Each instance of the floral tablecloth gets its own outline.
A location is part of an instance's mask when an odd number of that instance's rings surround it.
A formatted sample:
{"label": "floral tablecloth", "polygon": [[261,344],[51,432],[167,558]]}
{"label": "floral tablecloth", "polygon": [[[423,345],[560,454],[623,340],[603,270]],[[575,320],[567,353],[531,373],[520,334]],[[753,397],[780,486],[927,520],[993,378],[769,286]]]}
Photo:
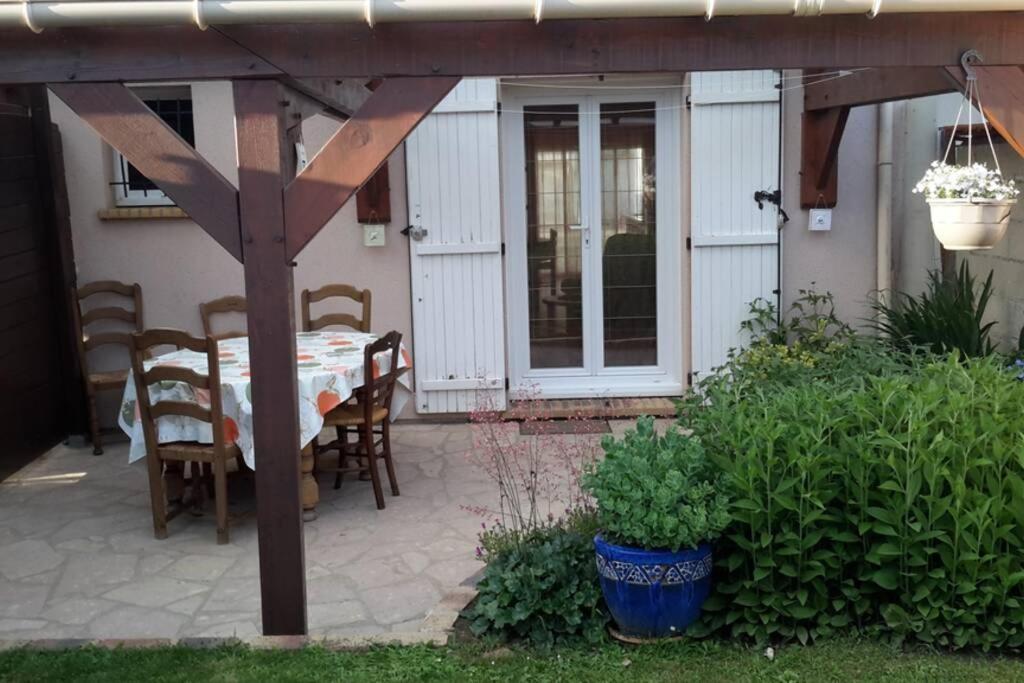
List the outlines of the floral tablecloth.
{"label": "floral tablecloth", "polygon": [[[320,433],[324,423],[323,414],[352,397],[353,391],[364,385],[363,348],[377,339],[377,335],[353,332],[321,331],[297,333],[297,359],[301,448]],[[225,435],[239,446],[248,465],[255,468],[253,443],[251,391],[248,342],[247,338],[233,338],[218,342]],[[157,419],[158,439],[161,443],[184,441],[212,443],[211,425],[184,416],[167,416]],[[137,406],[134,379],[128,378],[119,413],[119,424],[131,440],[129,461],[134,462],[147,454]],[[172,400],[194,402],[208,407],[210,398],[208,392],[177,382],[161,382],[150,387],[151,401]],[[179,350],[159,356],[146,363],[146,369],[162,365],[189,367],[202,374],[207,372],[205,355],[186,350]],[[404,373],[398,380],[392,404],[393,415],[397,415],[411,395],[408,376]],[[410,355],[402,345],[399,368],[411,367]],[[377,363],[386,367],[390,364],[388,352],[374,358]]]}

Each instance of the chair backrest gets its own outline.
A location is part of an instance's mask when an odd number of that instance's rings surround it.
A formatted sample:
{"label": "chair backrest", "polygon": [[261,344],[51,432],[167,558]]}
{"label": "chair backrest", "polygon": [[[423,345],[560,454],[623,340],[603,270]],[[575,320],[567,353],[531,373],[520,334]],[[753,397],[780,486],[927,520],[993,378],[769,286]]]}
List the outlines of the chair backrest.
{"label": "chair backrest", "polygon": [[[130,336],[132,331],[141,331],[143,327],[143,303],[141,287],[136,283],[129,284],[115,281],[96,281],[71,290],[73,325],[82,368],[88,373],[87,352],[104,345],[121,345],[130,350],[132,344]],[[102,304],[86,308],[82,305],[94,295]],[[99,324],[103,329],[91,333],[89,327]],[[125,330],[117,330],[118,327],[129,327]],[[110,300],[122,304],[115,306]]]}
{"label": "chair backrest", "polygon": [[[361,332],[371,332],[371,293],[370,289],[360,290],[350,285],[342,284],[330,284],[315,290],[302,290],[301,299],[302,331],[315,331],[333,325],[343,325]],[[311,315],[311,304],[322,301],[329,298],[346,298],[362,304],[361,318],[345,313],[329,313],[313,319]]]}
{"label": "chair backrest", "polygon": [[[167,329],[152,329],[131,335],[132,347],[132,366],[139,417],[142,423],[147,452],[152,455],[158,448],[156,422],[159,417],[175,415],[188,417],[211,424],[214,447],[219,449],[224,447],[223,414],[220,389],[220,375],[217,342],[213,337],[200,338],[194,337],[181,330]],[[151,348],[169,345],[207,355],[207,374],[203,375],[190,368],[168,365],[155,365],[146,371],[145,366]],[[196,402],[170,400],[151,402],[149,386],[163,382],[176,382],[188,385],[197,398]],[[203,405],[206,395],[210,404]]]}
{"label": "chair backrest", "polygon": [[[390,411],[395,382],[400,374],[399,367],[402,334],[396,331],[392,331],[364,348],[364,386],[356,391],[359,402],[364,406],[366,423],[370,425],[374,407],[381,407]],[[377,360],[375,355],[389,353],[388,357]]]}
{"label": "chair backrest", "polygon": [[213,332],[212,318],[217,315],[235,313],[245,314],[247,309],[246,297],[234,295],[222,297],[199,305],[204,333],[207,337],[212,337],[217,340],[248,336],[246,332],[235,330],[219,333]]}

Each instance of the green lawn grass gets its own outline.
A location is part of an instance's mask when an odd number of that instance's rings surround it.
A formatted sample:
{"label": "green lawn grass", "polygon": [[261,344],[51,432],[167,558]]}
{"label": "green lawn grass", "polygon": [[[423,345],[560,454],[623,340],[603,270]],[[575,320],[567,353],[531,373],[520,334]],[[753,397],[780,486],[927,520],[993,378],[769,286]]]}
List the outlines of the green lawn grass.
{"label": "green lawn grass", "polygon": [[772,662],[759,650],[709,643],[677,643],[632,647],[610,644],[595,648],[562,649],[549,653],[513,648],[490,650],[477,645],[460,645],[446,648],[422,647],[385,647],[362,652],[338,652],[316,647],[295,651],[252,650],[241,646],[210,649],[179,648],[116,650],[92,648],[63,651],[19,650],[0,652],[0,681],[97,681],[123,683],[134,681],[229,681],[233,682],[304,681],[553,681],[564,683],[575,681],[770,681],[774,682],[879,681],[898,683],[905,681],[966,682],[974,683],[1024,681],[1024,660],[983,656],[960,656],[919,651],[905,652],[877,643],[843,640],[806,647],[796,646],[780,648]]}

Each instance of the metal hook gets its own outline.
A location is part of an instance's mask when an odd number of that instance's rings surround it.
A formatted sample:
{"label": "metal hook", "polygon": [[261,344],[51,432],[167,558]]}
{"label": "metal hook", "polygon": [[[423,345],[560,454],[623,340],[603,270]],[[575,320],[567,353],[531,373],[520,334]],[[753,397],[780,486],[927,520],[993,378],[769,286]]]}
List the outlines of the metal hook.
{"label": "metal hook", "polygon": [[975,66],[983,63],[983,57],[976,49],[971,49],[964,52],[960,59],[960,63],[966,75],[966,80],[971,81],[976,81],[976,74],[974,68]]}

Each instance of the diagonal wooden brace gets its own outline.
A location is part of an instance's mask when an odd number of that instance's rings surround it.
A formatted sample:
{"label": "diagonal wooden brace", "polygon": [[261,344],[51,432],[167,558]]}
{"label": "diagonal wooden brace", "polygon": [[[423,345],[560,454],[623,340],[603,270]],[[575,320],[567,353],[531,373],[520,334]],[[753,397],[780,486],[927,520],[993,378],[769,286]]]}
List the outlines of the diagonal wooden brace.
{"label": "diagonal wooden brace", "polygon": [[50,90],[144,175],[155,184],[198,224],[239,261],[243,260],[239,222],[237,189],[162,120],[132,91],[120,83],[62,83],[49,85]]}
{"label": "diagonal wooden brace", "polygon": [[831,208],[837,204],[838,184],[837,162],[840,143],[850,110],[850,106],[841,106],[832,108],[814,111],[807,111],[802,114],[801,168],[800,195],[802,208]]}
{"label": "diagonal wooden brace", "polygon": [[[1018,154],[1024,156],[1024,68],[1017,66],[993,66],[975,65],[974,69],[985,115],[991,125]],[[960,67],[948,67],[947,71],[963,88],[965,85],[965,75]]]}
{"label": "diagonal wooden brace", "polygon": [[293,259],[360,187],[367,182],[398,146],[426,116],[459,82],[460,77],[442,76],[386,79],[309,163],[303,171],[285,189],[286,238],[288,259]]}

